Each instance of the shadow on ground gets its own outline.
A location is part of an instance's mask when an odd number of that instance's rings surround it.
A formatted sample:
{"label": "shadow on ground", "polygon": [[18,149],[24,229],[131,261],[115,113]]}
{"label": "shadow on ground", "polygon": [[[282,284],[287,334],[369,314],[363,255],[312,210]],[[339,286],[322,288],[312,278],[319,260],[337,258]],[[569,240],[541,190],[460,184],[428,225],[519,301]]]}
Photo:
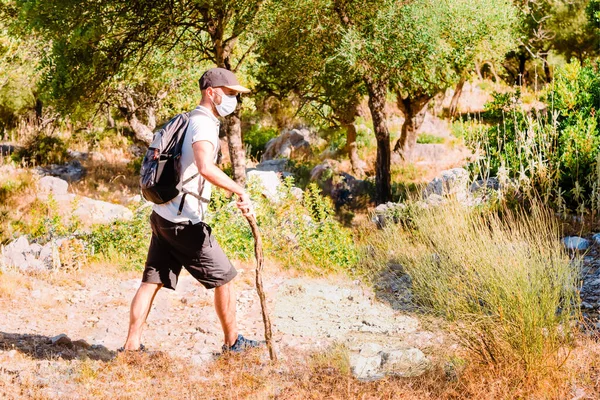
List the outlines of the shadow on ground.
{"label": "shadow on ground", "polygon": [[375,295],[378,300],[389,305],[396,311],[411,312],[419,312],[419,307],[413,302],[412,283],[410,276],[404,270],[400,264],[388,263],[387,268],[382,269],[374,279],[374,283]]}
{"label": "shadow on ground", "polygon": [[13,349],[36,359],[49,360],[60,358],[68,360],[77,359],[87,359],[107,361],[112,359],[116,356],[116,352],[112,351],[101,345],[90,345],[84,340],[72,340],[65,335],[61,335],[54,337],[32,334],[10,333],[0,332],[0,349],[7,351],[13,350]]}

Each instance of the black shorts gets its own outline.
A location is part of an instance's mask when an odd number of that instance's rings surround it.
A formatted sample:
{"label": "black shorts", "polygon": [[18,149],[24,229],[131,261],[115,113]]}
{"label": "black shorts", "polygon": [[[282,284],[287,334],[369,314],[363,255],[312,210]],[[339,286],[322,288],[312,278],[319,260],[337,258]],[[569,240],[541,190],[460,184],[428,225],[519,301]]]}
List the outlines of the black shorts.
{"label": "black shorts", "polygon": [[232,280],[238,273],[212,235],[210,226],[202,222],[196,224],[174,223],[163,218],[154,211],[149,218],[152,230],[152,236],[144,271],[142,282],[163,284],[165,288],[175,289],[182,267],[186,268],[190,274],[208,289],[214,288],[225,284]]}

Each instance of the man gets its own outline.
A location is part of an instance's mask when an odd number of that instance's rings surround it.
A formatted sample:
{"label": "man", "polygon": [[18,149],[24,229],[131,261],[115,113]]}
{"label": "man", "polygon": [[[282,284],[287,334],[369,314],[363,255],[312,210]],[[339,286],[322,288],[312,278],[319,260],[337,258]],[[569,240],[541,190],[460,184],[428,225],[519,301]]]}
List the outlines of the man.
{"label": "man", "polygon": [[131,303],[129,331],[125,345],[119,350],[143,350],[141,335],[155,295],[161,287],[175,289],[182,266],[196,279],[208,289],[214,289],[214,303],[224,334],[223,351],[239,352],[251,347],[260,346],[259,342],[247,339],[238,333],[236,319],[236,299],[232,281],[237,272],[212,235],[211,229],[203,220],[213,184],[237,195],[237,207],[246,215],[253,213],[249,196],[242,187],[227,176],[216,164],[219,147],[219,121],[216,116],[225,117],[235,110],[237,103],[236,94],[250,92],[247,88],[241,86],[232,72],[221,68],[214,68],[205,72],[199,80],[202,97],[200,104],[191,114],[183,145],[181,160],[183,189],[191,194],[180,193],[176,198],[167,203],[153,206],[153,212],[150,218],[152,236],[141,284]]}

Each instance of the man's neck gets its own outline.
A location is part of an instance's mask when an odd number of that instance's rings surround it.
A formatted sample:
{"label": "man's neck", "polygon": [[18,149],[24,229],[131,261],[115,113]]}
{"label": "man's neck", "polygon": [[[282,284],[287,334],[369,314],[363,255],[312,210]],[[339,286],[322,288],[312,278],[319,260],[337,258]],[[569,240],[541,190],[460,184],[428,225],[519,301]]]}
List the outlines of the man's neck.
{"label": "man's neck", "polygon": [[212,113],[215,117],[219,117],[219,116],[214,107],[214,106],[210,100],[211,99],[203,98],[200,103],[199,105],[204,107],[212,112]]}

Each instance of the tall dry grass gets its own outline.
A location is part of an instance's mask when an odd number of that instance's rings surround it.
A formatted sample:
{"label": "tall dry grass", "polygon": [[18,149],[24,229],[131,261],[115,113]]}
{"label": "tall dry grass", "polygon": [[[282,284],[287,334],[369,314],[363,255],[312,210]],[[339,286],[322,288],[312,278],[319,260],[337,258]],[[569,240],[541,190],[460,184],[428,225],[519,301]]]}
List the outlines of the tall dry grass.
{"label": "tall dry grass", "polygon": [[500,213],[467,208],[454,202],[442,207],[423,209],[415,213],[409,228],[401,224],[386,228],[370,240],[371,265],[376,269],[389,262],[400,263],[412,279],[412,289],[416,302],[426,309],[451,321],[460,342],[477,358],[487,364],[506,365],[517,364],[528,374],[538,374],[562,365],[568,352],[564,352],[572,343],[577,322],[580,318],[578,288],[578,266],[572,262],[561,244],[559,226],[549,211],[538,205],[532,207],[530,213],[506,210]]}

